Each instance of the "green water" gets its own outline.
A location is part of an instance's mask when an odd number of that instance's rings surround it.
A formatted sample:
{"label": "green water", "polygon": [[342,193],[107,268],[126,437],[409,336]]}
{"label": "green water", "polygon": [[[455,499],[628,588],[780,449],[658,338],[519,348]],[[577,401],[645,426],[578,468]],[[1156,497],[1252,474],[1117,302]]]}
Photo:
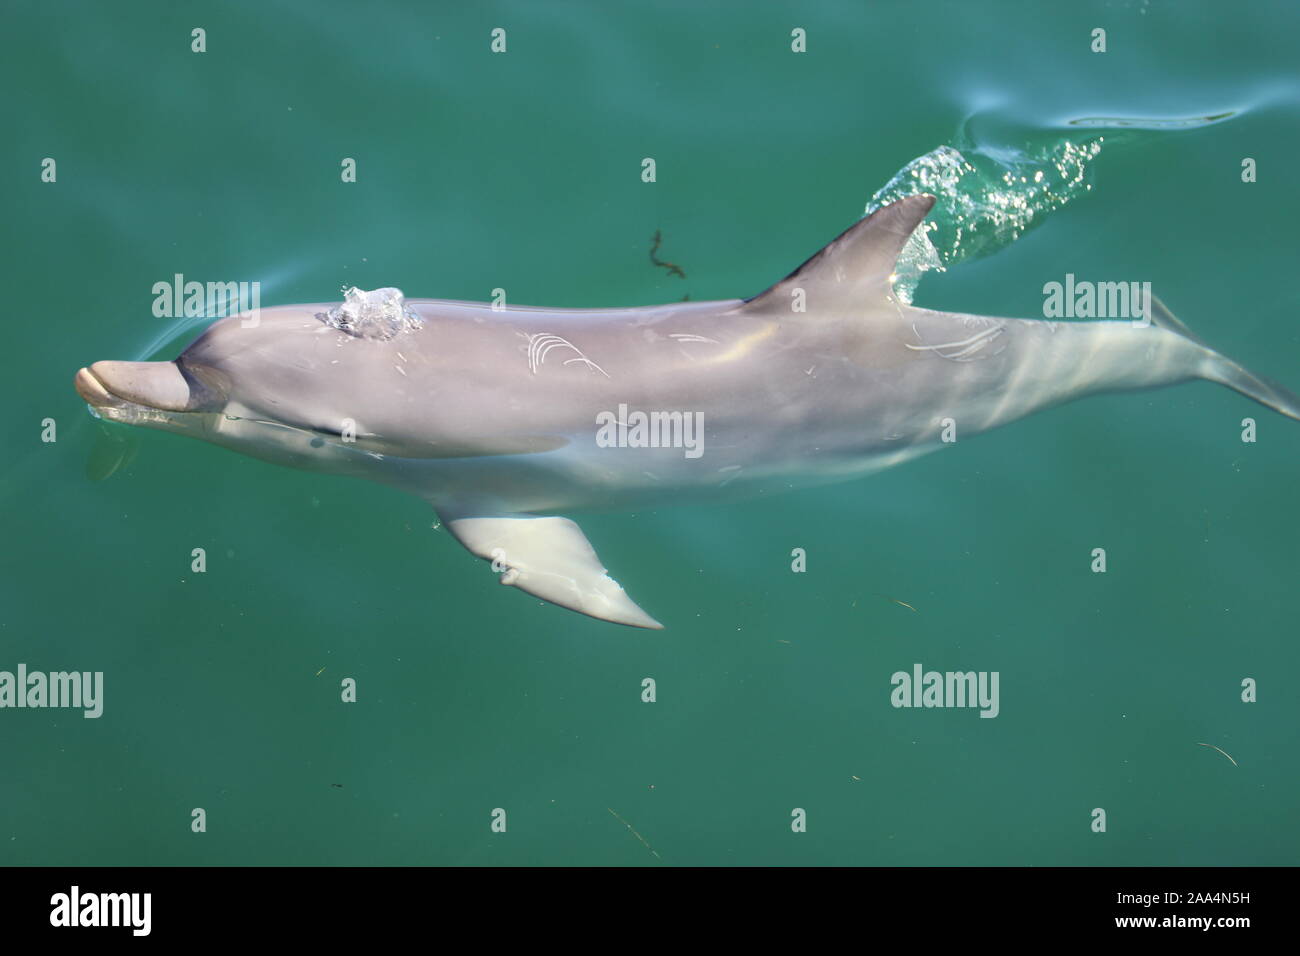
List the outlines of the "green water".
{"label": "green water", "polygon": [[[40,4],[10,1],[3,12],[5,325],[0,512],[0,669],[103,671],[104,716],[69,710],[0,710],[0,864],[1299,864],[1295,614],[1300,426],[1209,383],[1079,401],[872,478],[770,500],[584,518],[582,525],[613,573],[667,630],[647,633],[586,619],[507,589],[440,530],[425,503],[375,485],[281,469],[181,437],[140,431],[136,458],[104,482],[85,477],[98,426],[71,387],[74,371],[93,360],[172,356],[194,334],[152,314],[152,284],[172,278],[261,282],[263,305],[332,299],[344,284],[439,297],[583,307],[750,295],[778,279],[849,224],[901,167],[941,145],[963,142],[1029,154],[1067,138],[1116,134],[1088,165],[1088,186],[1019,239],[923,279],[917,305],[997,315],[1041,316],[1045,281],[1146,279],[1191,328],[1247,367],[1300,388],[1295,254],[1299,7],[1281,3],[986,3]],[[1000,715],[890,707],[891,675],[913,667],[1000,672]],[[1165,130],[1069,126],[1076,118],[1202,118],[1231,117]],[[685,280],[649,262],[654,231]],[[507,53],[488,51],[493,27],[507,29]],[[357,159],[358,182],[340,182],[341,158]],[[1107,53],[1089,51],[1092,28],[1107,29]],[[790,52],[791,28],[807,30],[807,53]],[[1242,418],[1258,420],[1258,442],[1240,441]],[[1240,702],[1242,679],[1258,681],[1258,703]],[[207,29],[207,53],[190,52],[193,27]],[[340,702],[342,678],[357,680],[358,702]],[[807,572],[791,573],[791,549],[807,549]],[[1258,182],[1241,182],[1242,158],[1258,161]],[[507,833],[490,832],[493,808],[507,810]],[[207,572],[191,573],[191,549],[206,549]],[[207,833],[190,832],[194,807],[207,810]],[[42,158],[57,160],[57,182],[41,182]],[[807,833],[791,832],[792,809],[807,810]],[[657,183],[640,181],[645,156],[657,160]],[[1107,549],[1107,573],[1089,571],[1096,547]],[[657,702],[640,701],[644,677],[657,681]],[[57,421],[57,442],[40,441],[44,418]],[[1107,833],[1090,831],[1096,807],[1107,811]]]}

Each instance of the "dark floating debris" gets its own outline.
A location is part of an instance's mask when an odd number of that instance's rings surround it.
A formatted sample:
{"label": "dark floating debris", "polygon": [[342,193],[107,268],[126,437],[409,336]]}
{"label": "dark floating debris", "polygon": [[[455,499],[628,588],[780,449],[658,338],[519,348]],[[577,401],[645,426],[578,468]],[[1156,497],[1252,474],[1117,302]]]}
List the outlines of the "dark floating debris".
{"label": "dark floating debris", "polygon": [[652,239],[652,245],[649,253],[652,264],[656,266],[665,268],[670,276],[674,275],[685,279],[687,274],[677,265],[673,263],[659,259],[657,253],[662,243],[662,238],[660,229],[656,231]]}

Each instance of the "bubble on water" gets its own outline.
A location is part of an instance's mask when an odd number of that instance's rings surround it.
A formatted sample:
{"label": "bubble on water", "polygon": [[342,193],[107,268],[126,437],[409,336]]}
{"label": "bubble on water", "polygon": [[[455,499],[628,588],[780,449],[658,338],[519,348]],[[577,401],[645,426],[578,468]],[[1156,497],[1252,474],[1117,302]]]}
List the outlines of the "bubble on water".
{"label": "bubble on water", "polygon": [[344,290],[344,301],[323,316],[324,323],[354,337],[377,339],[389,339],[401,333],[415,330],[422,326],[422,322],[416,313],[405,305],[403,292],[395,287],[366,291],[351,287]]}

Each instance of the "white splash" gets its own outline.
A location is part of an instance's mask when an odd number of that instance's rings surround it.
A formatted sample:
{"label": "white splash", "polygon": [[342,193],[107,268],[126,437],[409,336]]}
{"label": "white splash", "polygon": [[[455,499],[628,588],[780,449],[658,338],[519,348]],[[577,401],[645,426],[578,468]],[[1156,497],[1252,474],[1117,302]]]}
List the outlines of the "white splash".
{"label": "white splash", "polygon": [[899,257],[894,284],[899,299],[909,304],[923,273],[993,253],[1015,241],[1054,211],[1090,189],[1086,174],[1090,163],[1102,149],[1102,136],[1079,142],[1059,137],[1050,142],[1015,149],[962,142],[960,149],[945,144],[911,161],[873,195],[866,208],[866,214],[906,196],[927,192],[937,198],[927,221],[912,234]]}
{"label": "white splash", "polygon": [[352,287],[344,290],[344,301],[323,316],[326,324],[355,337],[384,340],[422,327],[422,321],[415,312],[405,305],[403,292],[391,287],[368,291]]}

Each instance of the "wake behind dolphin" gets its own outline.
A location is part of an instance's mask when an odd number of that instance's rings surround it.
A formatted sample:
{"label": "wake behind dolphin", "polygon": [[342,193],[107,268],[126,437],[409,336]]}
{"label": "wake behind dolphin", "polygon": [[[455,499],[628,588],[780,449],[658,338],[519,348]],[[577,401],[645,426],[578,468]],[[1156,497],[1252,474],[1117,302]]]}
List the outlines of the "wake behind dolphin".
{"label": "wake behind dolphin", "polygon": [[[472,553],[491,562],[502,583],[593,617],[627,625],[660,627],[609,575],[579,527],[562,512],[639,508],[655,503],[761,494],[852,478],[907,461],[940,446],[942,430],[954,426],[967,436],[1084,395],[1156,387],[1197,379],[1219,382],[1291,418],[1300,419],[1300,399],[1222,356],[1191,334],[1157,302],[1148,321],[1059,322],[990,317],[917,309],[898,294],[896,260],[935,202],[922,193],[893,201],[854,225],[787,277],[754,298],[621,309],[557,310],[403,298],[397,290],[349,294],[344,303],[283,306],[219,320],[171,362],[97,362],[75,375],[78,393],[105,419],[188,434],[276,463],[379,481],[428,499],[453,535]],[[700,454],[688,454],[688,427]]]}

